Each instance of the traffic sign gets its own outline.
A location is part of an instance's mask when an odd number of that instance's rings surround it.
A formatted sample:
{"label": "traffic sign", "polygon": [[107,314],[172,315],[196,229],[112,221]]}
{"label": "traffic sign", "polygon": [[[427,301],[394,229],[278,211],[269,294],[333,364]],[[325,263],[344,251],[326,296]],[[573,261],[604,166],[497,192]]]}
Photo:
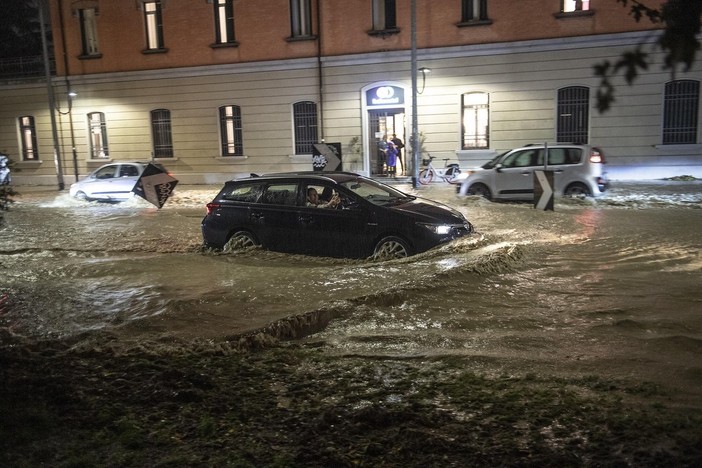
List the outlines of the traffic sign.
{"label": "traffic sign", "polygon": [[534,172],[534,208],[542,210],[547,210],[554,211],[554,171],[550,170],[538,170]]}

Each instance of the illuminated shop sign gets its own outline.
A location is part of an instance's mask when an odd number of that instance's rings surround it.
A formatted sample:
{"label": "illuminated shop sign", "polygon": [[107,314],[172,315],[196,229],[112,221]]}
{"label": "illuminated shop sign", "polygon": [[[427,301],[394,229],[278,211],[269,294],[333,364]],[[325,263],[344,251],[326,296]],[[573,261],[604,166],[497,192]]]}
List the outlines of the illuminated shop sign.
{"label": "illuminated shop sign", "polygon": [[397,106],[404,105],[404,92],[403,88],[392,86],[382,86],[374,88],[367,91],[367,106]]}

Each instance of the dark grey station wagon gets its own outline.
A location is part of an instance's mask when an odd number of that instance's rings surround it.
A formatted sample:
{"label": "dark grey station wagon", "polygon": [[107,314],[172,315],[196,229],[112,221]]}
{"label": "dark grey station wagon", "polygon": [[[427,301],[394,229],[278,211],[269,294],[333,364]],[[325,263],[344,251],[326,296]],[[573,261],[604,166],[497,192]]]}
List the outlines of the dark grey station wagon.
{"label": "dark grey station wagon", "polygon": [[207,213],[202,222],[202,230],[205,247],[230,250],[259,245],[270,250],[294,253],[338,257],[389,259],[409,256],[469,234],[473,231],[472,225],[461,213],[442,204],[406,194],[390,186],[354,173],[338,172],[301,172],[256,176],[228,181],[217,195],[207,206]]}

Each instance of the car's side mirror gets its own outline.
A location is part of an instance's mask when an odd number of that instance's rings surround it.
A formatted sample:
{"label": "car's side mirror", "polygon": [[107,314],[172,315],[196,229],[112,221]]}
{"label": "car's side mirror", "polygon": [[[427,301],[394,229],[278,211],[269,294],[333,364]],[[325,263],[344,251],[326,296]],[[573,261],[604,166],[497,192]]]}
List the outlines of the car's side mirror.
{"label": "car's side mirror", "polygon": [[503,165],[500,163],[499,163],[495,165],[495,168],[496,172],[502,172]]}

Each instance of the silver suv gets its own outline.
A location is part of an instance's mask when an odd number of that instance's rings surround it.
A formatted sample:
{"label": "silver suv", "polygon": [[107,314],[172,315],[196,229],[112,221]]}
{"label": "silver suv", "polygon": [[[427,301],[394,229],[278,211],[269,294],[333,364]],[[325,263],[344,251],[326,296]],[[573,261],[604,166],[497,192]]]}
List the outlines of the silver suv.
{"label": "silver suv", "polygon": [[499,155],[483,165],[468,172],[467,176],[461,183],[458,191],[460,195],[479,195],[491,200],[495,199],[506,200],[533,200],[534,186],[534,170],[554,170],[554,195],[559,196],[600,196],[608,187],[609,183],[604,168],[605,160],[604,153],[598,148],[588,145],[564,144],[548,145],[548,164],[544,164],[545,144],[535,144],[513,149]]}

